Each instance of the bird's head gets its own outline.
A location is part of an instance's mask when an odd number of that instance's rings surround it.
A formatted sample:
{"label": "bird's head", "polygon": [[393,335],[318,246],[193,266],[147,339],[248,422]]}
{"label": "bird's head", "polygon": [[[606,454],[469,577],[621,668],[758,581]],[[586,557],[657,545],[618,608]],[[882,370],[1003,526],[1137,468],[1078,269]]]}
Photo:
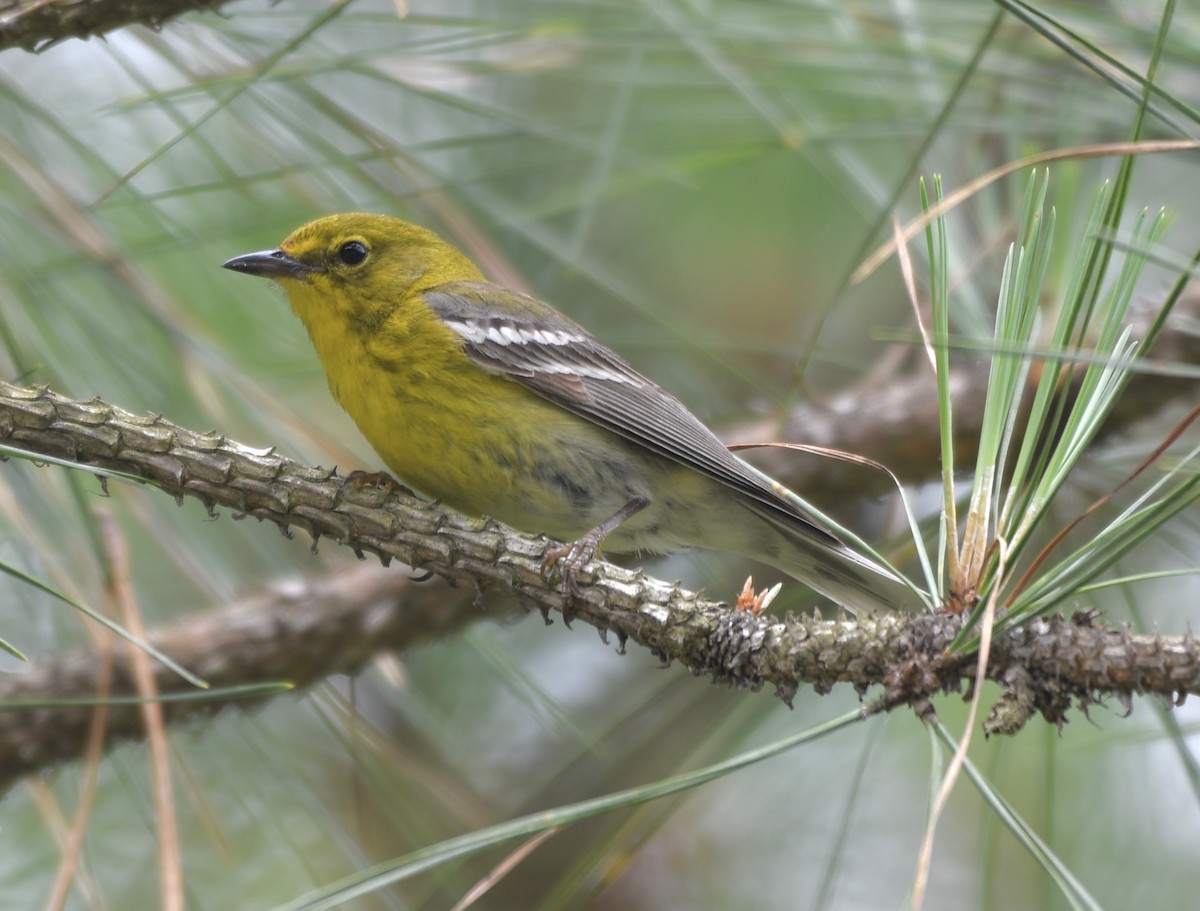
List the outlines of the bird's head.
{"label": "bird's head", "polygon": [[429,230],[406,221],[382,215],[348,213],[319,218],[293,231],[277,249],[239,255],[222,264],[233,271],[272,279],[282,286],[298,316],[311,327],[313,318],[330,315],[330,308],[353,320],[375,325],[415,292],[457,281],[479,281],[483,278],[477,267],[463,254]]}

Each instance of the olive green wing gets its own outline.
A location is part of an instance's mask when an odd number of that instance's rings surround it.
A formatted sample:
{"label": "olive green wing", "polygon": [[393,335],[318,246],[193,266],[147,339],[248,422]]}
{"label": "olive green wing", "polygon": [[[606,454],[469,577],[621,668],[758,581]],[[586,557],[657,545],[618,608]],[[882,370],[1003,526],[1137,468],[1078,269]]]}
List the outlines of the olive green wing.
{"label": "olive green wing", "polygon": [[637,371],[622,358],[567,317],[535,299],[490,284],[462,282],[447,285],[425,292],[424,300],[463,341],[465,354],[482,369],[509,376],[548,400],[663,457],[692,468],[746,495],[774,517],[835,548],[842,542],[821,523],[772,491],[770,485],[728,450],[680,401]]}

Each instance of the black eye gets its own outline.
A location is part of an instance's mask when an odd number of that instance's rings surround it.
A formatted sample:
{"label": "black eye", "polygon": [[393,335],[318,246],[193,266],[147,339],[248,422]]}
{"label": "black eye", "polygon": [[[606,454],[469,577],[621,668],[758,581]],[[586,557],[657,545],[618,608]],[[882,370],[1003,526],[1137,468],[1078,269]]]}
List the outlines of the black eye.
{"label": "black eye", "polygon": [[359,241],[349,241],[341,246],[337,253],[338,257],[343,264],[350,266],[356,266],[360,264],[367,258],[369,251],[365,244]]}

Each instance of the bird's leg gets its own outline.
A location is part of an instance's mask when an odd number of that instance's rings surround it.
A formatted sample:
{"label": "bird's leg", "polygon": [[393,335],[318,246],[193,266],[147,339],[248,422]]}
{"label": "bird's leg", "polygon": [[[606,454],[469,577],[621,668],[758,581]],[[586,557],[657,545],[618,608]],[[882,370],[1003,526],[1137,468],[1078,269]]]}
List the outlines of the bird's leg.
{"label": "bird's leg", "polygon": [[582,566],[593,558],[605,538],[624,522],[649,505],[649,500],[635,496],[615,513],[572,543],[549,550],[542,561],[542,572],[545,577],[556,564],[560,569],[564,596],[563,613],[564,623],[569,627],[572,614],[571,606],[577,594],[577,575]]}

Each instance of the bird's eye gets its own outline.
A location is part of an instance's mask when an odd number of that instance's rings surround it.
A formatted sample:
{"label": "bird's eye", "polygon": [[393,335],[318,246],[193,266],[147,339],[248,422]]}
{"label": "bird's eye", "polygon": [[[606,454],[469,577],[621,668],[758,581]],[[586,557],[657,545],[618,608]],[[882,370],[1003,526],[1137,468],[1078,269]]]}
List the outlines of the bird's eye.
{"label": "bird's eye", "polygon": [[337,254],[340,261],[344,264],[350,266],[356,266],[362,263],[367,257],[369,252],[367,246],[363,243],[359,241],[349,241],[341,246],[338,250]]}

